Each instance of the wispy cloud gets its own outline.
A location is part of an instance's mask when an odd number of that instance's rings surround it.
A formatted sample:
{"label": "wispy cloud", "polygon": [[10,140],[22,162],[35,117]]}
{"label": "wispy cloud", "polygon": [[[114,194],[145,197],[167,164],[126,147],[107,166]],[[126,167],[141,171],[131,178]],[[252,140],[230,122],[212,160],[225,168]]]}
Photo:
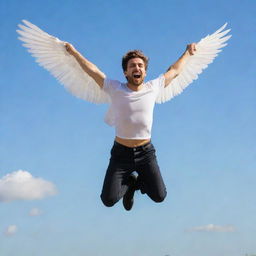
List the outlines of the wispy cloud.
{"label": "wispy cloud", "polygon": [[16,234],[17,230],[17,226],[15,225],[11,225],[7,227],[4,233],[6,236],[11,236],[15,234]]}
{"label": "wispy cloud", "polygon": [[185,231],[192,232],[233,232],[235,231],[235,227],[231,225],[227,225],[221,226],[219,225],[210,224],[203,226],[199,226],[193,227],[189,229],[188,229]]}
{"label": "wispy cloud", "polygon": [[38,216],[42,214],[42,211],[40,209],[36,208],[32,208],[29,213],[29,216]]}
{"label": "wispy cloud", "polygon": [[9,202],[15,200],[33,200],[45,198],[45,197],[54,195],[58,192],[54,184],[41,178],[36,178],[32,176],[28,171],[19,170],[6,175],[0,179],[0,202]]}

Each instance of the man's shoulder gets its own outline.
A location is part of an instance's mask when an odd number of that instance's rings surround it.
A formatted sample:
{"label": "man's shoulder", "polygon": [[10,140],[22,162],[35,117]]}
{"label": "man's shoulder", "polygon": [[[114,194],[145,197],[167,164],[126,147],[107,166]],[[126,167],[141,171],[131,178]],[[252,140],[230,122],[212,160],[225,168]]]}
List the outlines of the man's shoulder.
{"label": "man's shoulder", "polygon": [[116,79],[112,79],[107,77],[104,79],[104,83],[111,84],[120,84],[122,83],[118,80]]}
{"label": "man's shoulder", "polygon": [[147,81],[145,84],[152,86],[157,86],[161,87],[164,83],[164,75],[162,74],[157,77],[157,78]]}
{"label": "man's shoulder", "polygon": [[107,78],[106,77],[104,81],[103,88],[107,91],[114,90],[118,88],[123,84],[118,80]]}

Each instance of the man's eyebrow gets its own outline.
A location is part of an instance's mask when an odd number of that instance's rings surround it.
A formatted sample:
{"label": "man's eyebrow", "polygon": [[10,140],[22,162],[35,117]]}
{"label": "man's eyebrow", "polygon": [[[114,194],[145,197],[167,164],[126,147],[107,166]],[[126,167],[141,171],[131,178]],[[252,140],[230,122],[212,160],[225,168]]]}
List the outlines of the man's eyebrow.
{"label": "man's eyebrow", "polygon": [[144,65],[144,63],[131,63],[128,65]]}

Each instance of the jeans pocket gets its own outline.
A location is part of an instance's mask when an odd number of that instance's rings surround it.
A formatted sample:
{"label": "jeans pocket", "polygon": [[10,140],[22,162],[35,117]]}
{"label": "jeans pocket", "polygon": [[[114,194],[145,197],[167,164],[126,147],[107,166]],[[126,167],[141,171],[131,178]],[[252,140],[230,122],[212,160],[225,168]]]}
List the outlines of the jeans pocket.
{"label": "jeans pocket", "polygon": [[113,146],[111,150],[111,156],[115,158],[120,158],[124,155],[124,151],[121,147]]}
{"label": "jeans pocket", "polygon": [[155,154],[155,149],[153,145],[153,144],[150,143],[148,144],[143,147],[143,151],[147,153],[151,153],[154,152]]}

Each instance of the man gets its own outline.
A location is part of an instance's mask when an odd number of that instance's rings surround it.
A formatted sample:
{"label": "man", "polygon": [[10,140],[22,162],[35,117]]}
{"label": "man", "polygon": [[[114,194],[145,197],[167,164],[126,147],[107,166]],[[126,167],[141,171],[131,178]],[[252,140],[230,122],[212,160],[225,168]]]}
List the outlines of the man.
{"label": "man", "polygon": [[[70,44],[50,35],[28,21],[23,20],[24,25],[19,24],[20,30],[16,31],[22,36],[18,38],[26,44],[23,44],[36,59],[38,63],[49,71],[75,96],[94,103],[112,103],[106,119],[107,123],[115,126],[116,135],[113,147],[111,151],[111,157],[104,181],[101,198],[105,206],[112,206],[122,198],[125,209],[130,210],[133,205],[133,198],[135,190],[140,190],[156,202],[162,202],[166,195],[166,189],[157,163],[154,147],[150,141],[153,118],[153,111],[155,103],[164,103],[182,92],[214,59],[225,45],[231,35],[227,35],[230,29],[224,30],[227,23],[212,34],[201,39],[197,44],[193,43],[188,45],[183,55],[160,77],[151,81],[144,83],[149,59],[141,52],[136,50],[129,52],[123,57],[122,66],[127,83],[122,83],[118,81],[107,79],[104,73],[99,70],[96,66],[85,58]],[[137,177],[132,173],[137,171]]]}
{"label": "man", "polygon": [[[157,79],[148,82],[144,82],[147,73],[148,59],[141,51],[136,50],[128,52],[122,59],[122,65],[124,74],[128,83],[121,83],[118,81],[108,79],[103,72],[99,70],[96,66],[85,58],[70,44],[66,42],[65,47],[69,54],[73,55],[82,68],[88,75],[94,79],[98,86],[110,96],[112,104],[116,134],[115,140],[111,152],[111,157],[105,178],[101,195],[102,202],[107,206],[111,207],[122,198],[125,210],[132,210],[134,193],[137,189],[146,194],[155,202],[162,202],[166,196],[166,189],[158,165],[153,144],[151,142],[151,130],[153,118],[153,111],[156,98],[161,88],[168,86],[173,79],[179,75],[189,56],[194,54],[196,50],[196,44],[194,43],[188,45],[182,56],[178,59],[176,63],[169,67],[167,71]],[[137,171],[137,177],[132,173]]]}

